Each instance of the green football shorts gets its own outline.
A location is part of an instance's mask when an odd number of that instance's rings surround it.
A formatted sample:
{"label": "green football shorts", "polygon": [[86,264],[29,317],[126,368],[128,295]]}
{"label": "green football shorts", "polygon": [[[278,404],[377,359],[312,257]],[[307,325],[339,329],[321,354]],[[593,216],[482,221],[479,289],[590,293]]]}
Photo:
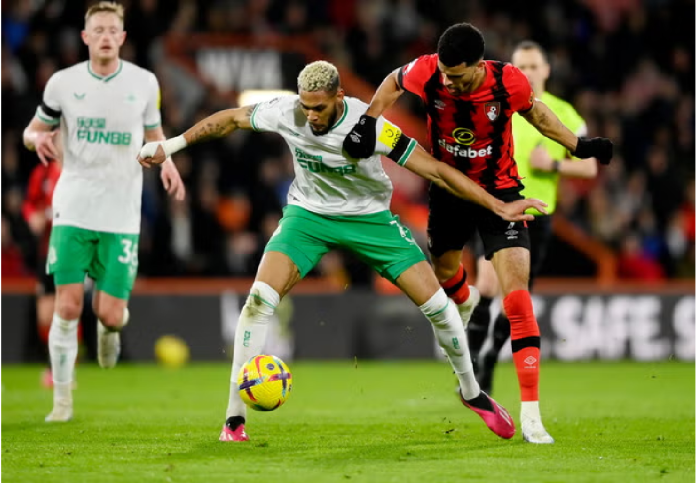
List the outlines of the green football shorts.
{"label": "green football shorts", "polygon": [[138,263],[138,250],[139,234],[123,234],[94,231],[70,226],[61,225],[52,227],[47,260],[47,273],[54,274],[55,285],[84,283],[85,272],[96,282],[96,289],[120,299],[128,299],[137,275]]}
{"label": "green football shorts", "polygon": [[409,229],[402,225],[397,217],[388,210],[372,214],[351,216],[333,216],[316,214],[296,205],[289,205],[284,208],[282,218],[277,229],[265,248],[265,252],[274,251],[284,253],[296,264],[302,277],[312,270],[324,254],[332,249],[339,248],[347,249],[355,254],[383,277],[393,282],[407,269],[417,263],[426,260],[425,256],[414,240]]}

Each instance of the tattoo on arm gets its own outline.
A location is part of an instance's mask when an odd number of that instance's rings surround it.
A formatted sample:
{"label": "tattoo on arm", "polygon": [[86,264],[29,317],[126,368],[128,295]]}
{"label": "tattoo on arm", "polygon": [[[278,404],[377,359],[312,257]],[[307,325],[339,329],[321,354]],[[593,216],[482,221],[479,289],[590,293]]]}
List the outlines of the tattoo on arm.
{"label": "tattoo on arm", "polygon": [[242,127],[249,122],[250,117],[256,105],[252,105],[243,108],[220,111],[202,120],[187,131],[184,135],[189,145],[196,143],[227,136],[236,129]]}
{"label": "tattoo on arm", "polygon": [[574,150],[577,142],[577,138],[546,105],[540,102],[535,102],[534,107],[527,112],[523,114],[526,120],[536,128],[543,135],[557,142],[570,150]]}
{"label": "tattoo on arm", "polygon": [[250,105],[245,108],[244,114],[246,118],[250,119],[253,112],[256,107],[256,104],[252,104],[254,105]]}

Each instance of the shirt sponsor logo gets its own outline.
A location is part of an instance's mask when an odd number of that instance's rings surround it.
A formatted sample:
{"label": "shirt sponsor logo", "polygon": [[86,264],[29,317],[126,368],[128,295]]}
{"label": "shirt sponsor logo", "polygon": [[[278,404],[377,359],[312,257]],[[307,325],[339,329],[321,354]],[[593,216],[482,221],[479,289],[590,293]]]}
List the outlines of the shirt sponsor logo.
{"label": "shirt sponsor logo", "polygon": [[474,133],[470,129],[458,127],[452,131],[452,136],[457,143],[468,146],[474,143],[476,139]]}
{"label": "shirt sponsor logo", "polygon": [[484,148],[478,149],[474,149],[470,147],[461,146],[457,144],[453,145],[449,144],[443,139],[439,139],[438,142],[439,146],[445,149],[449,153],[456,157],[469,158],[471,159],[488,156],[492,155],[492,146],[490,145]]}
{"label": "shirt sponsor logo", "polygon": [[92,144],[102,144],[127,146],[131,144],[132,134],[129,132],[105,131],[107,123],[105,118],[78,117],[77,122],[78,129],[76,135],[78,141],[85,141]]}
{"label": "shirt sponsor logo", "polygon": [[314,173],[321,173],[336,174],[341,176],[345,176],[357,172],[357,164],[349,164],[341,166],[333,167],[324,164],[321,155],[312,155],[296,147],[295,150],[295,154],[298,164],[304,169]]}

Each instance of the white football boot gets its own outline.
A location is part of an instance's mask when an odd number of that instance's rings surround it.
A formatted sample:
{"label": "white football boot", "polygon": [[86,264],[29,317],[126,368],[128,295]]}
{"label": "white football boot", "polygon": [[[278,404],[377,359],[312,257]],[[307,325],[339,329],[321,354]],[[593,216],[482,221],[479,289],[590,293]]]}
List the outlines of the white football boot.
{"label": "white football boot", "polygon": [[60,399],[54,401],[53,411],[45,417],[45,422],[66,422],[71,420],[73,415],[73,407],[71,399]]}

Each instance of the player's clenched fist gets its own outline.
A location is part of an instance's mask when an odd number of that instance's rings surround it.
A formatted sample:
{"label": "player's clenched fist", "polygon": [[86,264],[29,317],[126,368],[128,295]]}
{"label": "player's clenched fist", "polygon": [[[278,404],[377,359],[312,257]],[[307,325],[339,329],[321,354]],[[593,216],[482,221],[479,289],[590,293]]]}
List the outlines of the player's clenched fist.
{"label": "player's clenched fist", "polygon": [[352,158],[357,159],[368,158],[373,155],[375,149],[376,139],[376,119],[366,115],[362,115],[358,122],[344,140],[343,145],[343,150]]}
{"label": "player's clenched fist", "polygon": [[141,149],[138,156],[138,161],[142,166],[150,168],[154,165],[162,164],[166,160],[168,156],[164,149],[163,144],[160,140],[155,142],[150,142],[145,144]]}
{"label": "player's clenched fist", "polygon": [[613,155],[613,144],[609,139],[600,137],[590,138],[580,137],[573,155],[578,158],[596,158],[602,165],[608,165]]}

